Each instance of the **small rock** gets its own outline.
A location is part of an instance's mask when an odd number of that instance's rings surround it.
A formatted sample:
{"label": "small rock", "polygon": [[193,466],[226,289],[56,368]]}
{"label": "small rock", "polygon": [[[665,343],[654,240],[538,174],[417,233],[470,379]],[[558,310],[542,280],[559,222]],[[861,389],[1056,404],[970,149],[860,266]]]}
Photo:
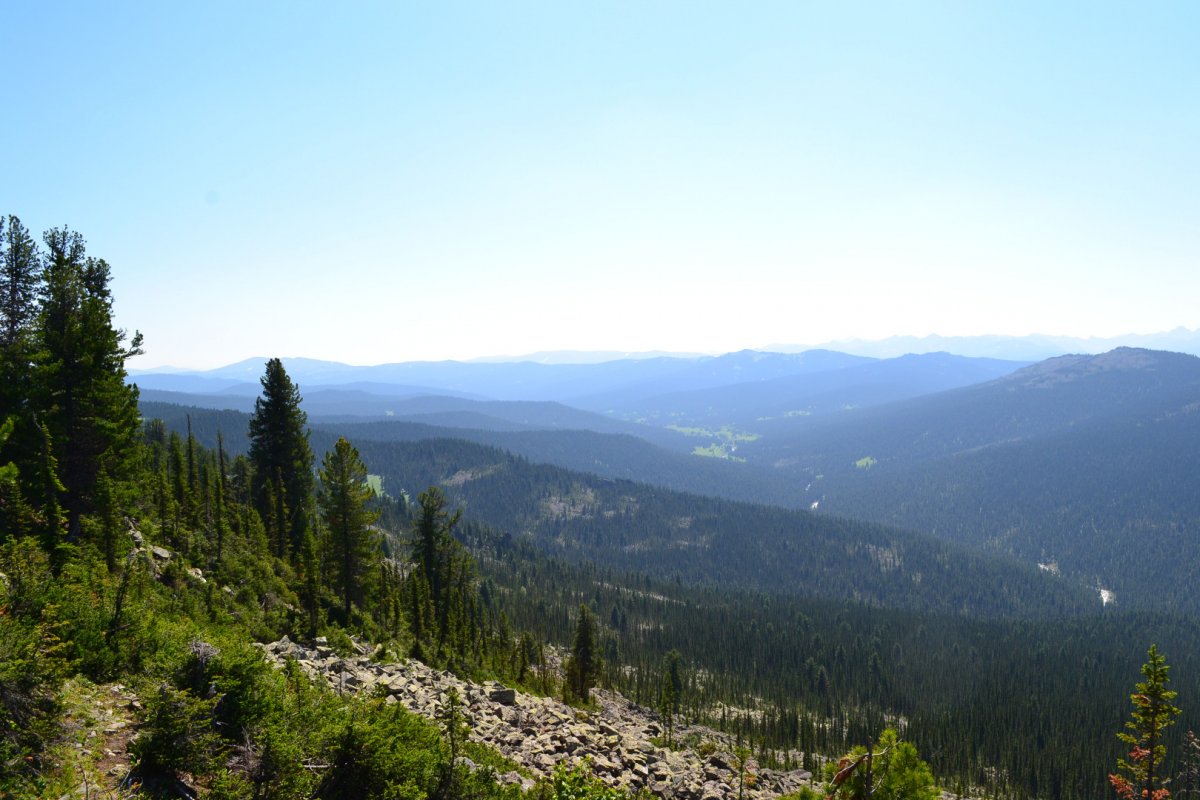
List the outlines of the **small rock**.
{"label": "small rock", "polygon": [[498,703],[505,706],[511,706],[516,704],[516,693],[515,689],[499,685],[488,692],[488,698],[494,702]]}

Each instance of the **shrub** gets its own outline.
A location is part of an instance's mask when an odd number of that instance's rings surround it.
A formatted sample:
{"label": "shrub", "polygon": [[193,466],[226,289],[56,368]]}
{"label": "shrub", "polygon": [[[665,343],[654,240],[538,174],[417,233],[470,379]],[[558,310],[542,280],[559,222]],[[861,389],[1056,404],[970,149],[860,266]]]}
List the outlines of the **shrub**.
{"label": "shrub", "polygon": [[314,796],[328,800],[343,798],[385,798],[389,800],[421,800],[433,794],[438,784],[442,744],[437,731],[430,723],[398,706],[372,702],[350,710],[350,718],[345,724],[335,745],[331,765]]}
{"label": "shrub", "polygon": [[205,776],[211,773],[221,764],[226,748],[212,727],[216,698],[199,698],[186,690],[179,690],[164,682],[153,692],[141,698],[145,706],[142,731],[132,748],[139,771],[148,774],[174,775],[180,772],[187,772],[197,776]]}

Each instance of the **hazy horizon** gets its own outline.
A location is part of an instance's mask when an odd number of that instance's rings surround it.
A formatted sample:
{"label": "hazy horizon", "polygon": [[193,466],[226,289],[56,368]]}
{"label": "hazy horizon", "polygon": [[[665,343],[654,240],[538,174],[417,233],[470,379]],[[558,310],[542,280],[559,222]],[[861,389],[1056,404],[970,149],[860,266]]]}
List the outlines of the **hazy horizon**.
{"label": "hazy horizon", "polygon": [[[1114,337],[1059,337],[1041,334],[1017,337],[988,334],[976,337],[944,337],[934,334],[924,337],[896,336],[879,339],[852,339],[804,344],[779,343],[730,351],[696,352],[650,350],[634,351],[592,350],[545,350],[519,354],[504,354],[458,359],[413,359],[364,363],[334,358],[320,360],[304,354],[247,355],[230,361],[204,366],[173,364],[140,365],[140,357],[129,361],[130,374],[143,374],[159,372],[201,372],[278,357],[285,361],[306,360],[341,364],[354,367],[368,367],[399,363],[429,363],[448,362],[484,364],[530,362],[550,364],[594,364],[624,359],[717,357],[747,350],[766,353],[800,353],[812,350],[833,350],[849,354],[888,359],[902,355],[947,352],[968,357],[985,357],[1022,361],[1035,361],[1069,352],[1098,353],[1122,346],[1172,350],[1200,356],[1200,331],[1182,327],[1146,334],[1132,333]],[[1059,343],[1084,346],[1073,350],[1054,347]],[[1001,354],[986,353],[987,345],[993,345]],[[1171,347],[1172,343],[1187,343],[1185,348]],[[956,350],[954,344],[964,345]]]}

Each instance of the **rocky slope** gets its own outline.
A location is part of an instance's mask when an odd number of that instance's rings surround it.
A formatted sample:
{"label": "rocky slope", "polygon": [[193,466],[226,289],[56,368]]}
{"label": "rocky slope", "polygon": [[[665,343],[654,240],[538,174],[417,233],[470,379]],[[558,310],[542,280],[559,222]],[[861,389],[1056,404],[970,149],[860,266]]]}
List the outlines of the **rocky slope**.
{"label": "rocky slope", "polygon": [[[691,750],[669,750],[653,743],[663,733],[655,714],[610,691],[594,690],[595,710],[586,713],[554,699],[534,696],[494,683],[472,684],[413,660],[397,663],[375,663],[362,645],[359,656],[341,658],[322,640],[309,647],[285,639],[263,646],[267,658],[278,666],[293,658],[311,679],[325,682],[338,692],[385,692],[387,703],[400,703],[412,711],[432,718],[438,713],[450,688],[458,690],[472,738],[491,746],[522,767],[533,778],[547,777],[560,762],[574,764],[589,759],[595,774],[610,785],[646,791],[668,800],[726,800],[738,797],[740,777],[728,738],[714,730],[695,727],[676,733],[711,743],[705,756]],[[752,761],[747,764],[744,798],[757,800],[789,793],[811,783],[808,771],[780,772],[756,767]],[[500,777],[507,782],[532,785],[532,779],[515,771]]]}

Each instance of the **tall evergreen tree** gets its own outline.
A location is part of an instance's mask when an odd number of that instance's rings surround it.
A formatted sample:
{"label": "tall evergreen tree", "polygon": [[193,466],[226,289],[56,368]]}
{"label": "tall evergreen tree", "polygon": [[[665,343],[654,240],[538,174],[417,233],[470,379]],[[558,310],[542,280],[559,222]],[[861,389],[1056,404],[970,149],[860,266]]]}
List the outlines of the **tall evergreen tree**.
{"label": "tall evergreen tree", "polygon": [[659,703],[659,710],[665,726],[668,746],[672,743],[675,723],[679,712],[683,686],[681,672],[681,655],[678,650],[672,649],[663,658]]}
{"label": "tall evergreen tree", "polygon": [[1127,800],[1137,796],[1156,800],[1169,797],[1169,792],[1165,787],[1169,780],[1163,765],[1166,754],[1166,747],[1163,741],[1165,729],[1174,723],[1181,710],[1171,704],[1178,693],[1167,688],[1169,667],[1155,645],[1151,645],[1148,652],[1148,661],[1140,668],[1145,680],[1135,685],[1135,691],[1130,697],[1134,707],[1125,731],[1117,734],[1118,738],[1130,747],[1129,758],[1118,760],[1118,773],[1110,774],[1109,779],[1120,798]]}
{"label": "tall evergreen tree", "polygon": [[451,575],[451,562],[454,552],[452,530],[461,517],[461,509],[452,514],[446,510],[446,499],[440,487],[432,486],[418,496],[418,502],[421,510],[415,526],[415,535],[413,543],[412,559],[428,587],[433,607],[440,609],[446,605],[447,588]]}
{"label": "tall evergreen tree", "polygon": [[454,537],[452,532],[461,515],[461,510],[451,513],[446,510],[446,498],[439,488],[431,487],[418,496],[420,510],[414,526],[410,557],[413,568],[403,592],[409,607],[409,620],[414,636],[413,652],[416,657],[435,658],[447,651],[464,655],[479,632],[477,610],[469,607],[474,601],[476,589],[473,561],[465,549]]}
{"label": "tall evergreen tree", "polygon": [[97,480],[103,469],[112,480],[126,480],[134,474],[140,430],[137,388],[126,384],[125,360],[140,353],[141,334],[135,334],[126,349],[125,332],[113,326],[109,266],[104,260],[87,257],[84,239],[77,233],[64,228],[49,230],[43,238],[46,246],[41,306],[35,333],[36,365],[33,384],[37,404],[59,464],[59,476],[64,487],[62,505],[66,513],[68,539],[77,540],[81,533],[81,517],[95,509]]}
{"label": "tall evergreen tree", "polygon": [[575,699],[585,703],[590,701],[590,692],[600,674],[601,662],[595,619],[586,605],[581,603],[570,655],[566,667],[566,677],[569,699]]}
{"label": "tall evergreen tree", "polygon": [[367,471],[356,449],[344,438],[339,438],[334,448],[324,456],[321,472],[321,488],[318,498],[326,528],[331,570],[334,577],[334,587],[342,602],[344,615],[349,618],[353,604],[363,605],[368,581],[375,576],[378,562],[382,555],[379,543],[370,526],[378,517],[378,513],[368,509],[366,504],[375,494],[367,483]]}
{"label": "tall evergreen tree", "polygon": [[314,458],[308,442],[307,416],[300,406],[302,400],[298,387],[292,382],[278,357],[268,360],[262,381],[263,395],[255,401],[255,409],[249,424],[250,458],[254,465],[253,488],[254,503],[264,521],[273,520],[275,528],[269,532],[275,554],[283,558],[297,553],[311,522]]}
{"label": "tall evergreen tree", "polygon": [[4,218],[0,216],[0,348],[8,349],[18,343],[28,332],[35,318],[38,287],[41,270],[35,241],[16,216],[9,215],[6,226]]}
{"label": "tall evergreen tree", "polygon": [[[11,416],[15,421],[12,434],[3,452],[4,457],[25,463],[34,457],[40,435],[31,417],[32,411],[29,395],[33,366],[33,324],[37,315],[38,290],[41,277],[41,265],[36,243],[17,217],[11,215],[6,219],[0,215],[0,422]],[[20,486],[25,482],[14,479],[10,487],[15,502],[22,502]]]}

